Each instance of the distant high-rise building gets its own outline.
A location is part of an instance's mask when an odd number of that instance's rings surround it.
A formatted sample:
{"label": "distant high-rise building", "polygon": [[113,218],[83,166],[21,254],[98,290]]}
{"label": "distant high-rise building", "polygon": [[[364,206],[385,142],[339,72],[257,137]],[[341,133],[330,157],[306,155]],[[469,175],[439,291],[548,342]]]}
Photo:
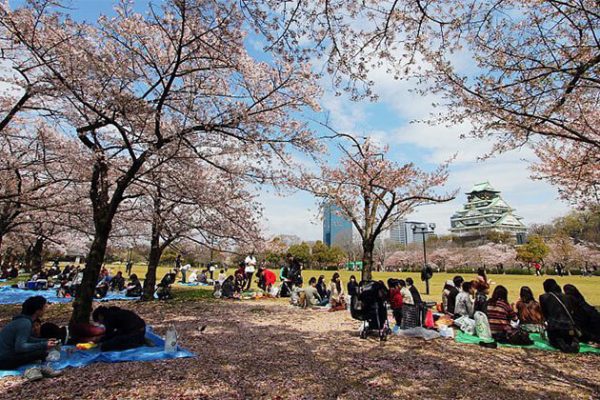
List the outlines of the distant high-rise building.
{"label": "distant high-rise building", "polygon": [[341,215],[339,207],[328,204],[324,206],[323,217],[323,241],[326,245],[331,246],[336,245],[341,246],[352,241],[353,228],[352,223]]}
{"label": "distant high-rise building", "polygon": [[414,237],[413,232],[411,226],[406,219],[400,219],[391,225],[390,230],[390,241],[395,244],[407,245],[408,244],[414,242]]}
{"label": "distant high-rise building", "polygon": [[521,221],[522,218],[512,213],[516,211],[508,205],[502,198],[499,191],[495,190],[488,181],[476,185],[467,193],[467,203],[450,218],[451,224],[450,232],[460,237],[465,239],[482,237],[493,231],[504,233],[508,233],[514,238],[521,237],[527,230],[525,226]]}

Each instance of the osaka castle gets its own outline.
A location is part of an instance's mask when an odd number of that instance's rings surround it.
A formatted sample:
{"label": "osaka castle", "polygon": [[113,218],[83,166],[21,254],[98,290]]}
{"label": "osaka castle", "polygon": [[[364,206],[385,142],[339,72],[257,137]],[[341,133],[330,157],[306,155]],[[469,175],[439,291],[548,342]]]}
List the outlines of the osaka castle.
{"label": "osaka castle", "polygon": [[512,213],[516,211],[508,205],[502,198],[499,191],[495,190],[488,181],[476,184],[467,194],[467,203],[450,218],[451,224],[450,232],[464,239],[482,237],[493,231],[504,233],[510,233],[512,237],[522,237],[526,232],[526,226],[521,222],[522,218]]}

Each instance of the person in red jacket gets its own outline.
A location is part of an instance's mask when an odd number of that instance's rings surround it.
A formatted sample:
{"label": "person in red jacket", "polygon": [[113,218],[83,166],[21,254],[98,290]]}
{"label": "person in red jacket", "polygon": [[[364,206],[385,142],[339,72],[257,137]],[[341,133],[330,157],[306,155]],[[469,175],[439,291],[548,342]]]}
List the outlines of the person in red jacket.
{"label": "person in red jacket", "polygon": [[397,325],[400,326],[402,317],[403,295],[402,297],[401,290],[398,280],[392,279],[391,278],[388,280],[389,294],[389,302]]}
{"label": "person in red jacket", "polygon": [[259,285],[258,283],[259,288],[260,288],[266,292],[270,292],[272,286],[276,281],[277,278],[275,273],[263,267],[260,267],[257,274],[259,279]]}

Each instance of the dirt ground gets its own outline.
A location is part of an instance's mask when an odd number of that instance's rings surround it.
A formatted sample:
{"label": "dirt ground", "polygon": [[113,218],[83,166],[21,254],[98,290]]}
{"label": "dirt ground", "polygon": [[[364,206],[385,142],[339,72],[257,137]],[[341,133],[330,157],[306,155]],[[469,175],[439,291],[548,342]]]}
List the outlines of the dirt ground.
{"label": "dirt ground", "polygon": [[[330,312],[296,309],[281,301],[260,300],[243,302],[213,301],[177,301],[154,304],[123,302],[119,306],[135,309],[162,335],[172,323],[178,329],[181,344],[197,354],[195,358],[164,361],[111,364],[94,364],[84,368],[66,370],[61,377],[32,383],[13,377],[0,380],[0,399],[318,399],[571,399],[600,399],[600,355],[573,355],[518,349],[487,349],[440,339],[428,342],[418,339],[392,337],[382,344],[375,338],[361,340],[358,336],[359,322],[352,320],[348,312]],[[70,311],[69,305],[51,305],[46,320],[66,322]],[[2,306],[0,310],[0,326],[4,325],[19,307]],[[208,325],[204,333],[198,329],[203,325]]]}

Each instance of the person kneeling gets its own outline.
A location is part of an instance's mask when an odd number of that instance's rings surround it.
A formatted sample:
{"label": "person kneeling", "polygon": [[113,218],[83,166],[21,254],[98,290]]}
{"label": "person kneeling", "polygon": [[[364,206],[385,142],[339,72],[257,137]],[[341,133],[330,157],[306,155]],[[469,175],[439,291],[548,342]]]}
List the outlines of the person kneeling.
{"label": "person kneeling", "polygon": [[[55,340],[49,340],[33,337],[33,322],[40,319],[43,315],[45,311],[47,302],[45,298],[41,296],[34,296],[29,298],[23,303],[21,314],[17,316],[0,331],[0,370],[12,370],[24,365],[32,363],[45,361],[49,351],[55,348],[59,342]],[[49,367],[47,366],[40,368],[32,368],[25,372],[25,376],[31,380],[41,379],[44,376],[51,377],[59,375]]]}
{"label": "person kneeling", "polygon": [[106,330],[101,342],[101,351],[120,351],[141,346],[145,344],[145,329],[146,325],[144,320],[132,311],[120,308],[115,306],[109,307],[100,306],[94,310],[92,317],[95,322],[103,324]]}

